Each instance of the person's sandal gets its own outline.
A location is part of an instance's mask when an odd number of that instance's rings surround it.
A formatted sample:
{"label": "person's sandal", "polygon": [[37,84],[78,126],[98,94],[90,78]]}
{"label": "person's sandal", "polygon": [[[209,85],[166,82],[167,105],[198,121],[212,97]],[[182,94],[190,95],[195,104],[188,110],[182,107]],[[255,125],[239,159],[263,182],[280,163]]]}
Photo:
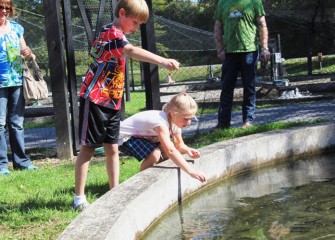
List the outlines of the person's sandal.
{"label": "person's sandal", "polygon": [[253,126],[253,124],[249,122],[247,122],[240,128],[244,129],[249,128]]}

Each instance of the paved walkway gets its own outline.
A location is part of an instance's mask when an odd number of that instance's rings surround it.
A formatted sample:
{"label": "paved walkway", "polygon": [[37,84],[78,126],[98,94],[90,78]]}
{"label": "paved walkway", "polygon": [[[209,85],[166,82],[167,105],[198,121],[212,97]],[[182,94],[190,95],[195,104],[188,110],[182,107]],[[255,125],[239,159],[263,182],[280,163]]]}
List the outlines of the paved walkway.
{"label": "paved walkway", "polygon": [[[257,109],[256,114],[255,124],[262,124],[277,121],[304,121],[316,119],[326,119],[331,121],[335,121],[335,101],[323,101],[325,102],[304,103],[293,105],[278,106],[271,108]],[[56,134],[54,128],[41,128],[37,129],[31,129],[25,130],[26,149],[37,147],[56,147]],[[217,114],[210,114],[197,117],[200,121],[194,122],[189,127],[184,129],[184,135],[193,135],[198,131],[205,132],[211,130],[217,123]],[[242,127],[242,115],[240,111],[237,112],[233,112],[232,117],[232,127]]]}
{"label": "paved walkway", "polygon": [[[257,109],[254,122],[256,124],[261,124],[273,122],[278,121],[306,121],[316,119],[326,119],[334,122],[335,116],[335,101],[327,101],[325,102],[303,103],[295,105],[278,106],[270,108]],[[199,116],[199,123],[194,123],[187,129],[184,130],[185,134],[191,134],[197,130],[202,131],[208,131],[212,128],[217,124],[217,114],[208,114],[210,115]],[[241,111],[236,111],[232,113],[232,119],[231,123],[233,127],[240,127],[243,125],[242,120],[242,115]]]}

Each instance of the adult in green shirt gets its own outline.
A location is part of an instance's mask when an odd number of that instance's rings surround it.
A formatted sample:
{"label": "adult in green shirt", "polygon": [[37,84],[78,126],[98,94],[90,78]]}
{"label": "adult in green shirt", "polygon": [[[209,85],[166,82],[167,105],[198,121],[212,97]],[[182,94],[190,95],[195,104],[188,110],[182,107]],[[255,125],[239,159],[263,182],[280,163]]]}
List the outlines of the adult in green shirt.
{"label": "adult in green shirt", "polygon": [[218,122],[217,129],[230,127],[233,98],[238,74],[240,71],[243,88],[243,101],[242,110],[243,124],[242,129],[253,125],[256,103],[256,88],[255,79],[257,64],[259,57],[263,65],[268,62],[270,55],[268,47],[268,31],[265,18],[265,12],[263,7],[262,0],[219,0],[214,16],[215,23],[214,28],[214,35],[217,53],[218,58],[222,60],[222,70],[220,104],[218,112]]}

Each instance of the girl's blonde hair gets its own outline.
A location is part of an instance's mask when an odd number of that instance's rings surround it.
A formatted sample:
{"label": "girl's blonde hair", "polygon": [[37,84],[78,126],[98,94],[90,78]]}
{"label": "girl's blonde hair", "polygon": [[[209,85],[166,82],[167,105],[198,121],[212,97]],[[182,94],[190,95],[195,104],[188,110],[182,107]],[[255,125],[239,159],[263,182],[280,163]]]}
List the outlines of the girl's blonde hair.
{"label": "girl's blonde hair", "polygon": [[0,6],[6,7],[10,8],[9,12],[8,17],[12,17],[15,16],[15,10],[13,6],[12,0],[0,0]]}
{"label": "girl's blonde hair", "polygon": [[146,23],[149,17],[149,9],[147,4],[145,0],[119,0],[117,3],[117,5],[115,11],[115,16],[118,17],[119,17],[119,11],[122,7],[125,10],[127,18],[128,17],[134,18],[144,23]]}
{"label": "girl's blonde hair", "polygon": [[183,92],[171,98],[171,100],[163,105],[163,110],[167,113],[169,113],[173,112],[177,114],[186,114],[184,115],[190,114],[194,114],[198,111],[198,106],[194,99],[188,94],[184,92]]}

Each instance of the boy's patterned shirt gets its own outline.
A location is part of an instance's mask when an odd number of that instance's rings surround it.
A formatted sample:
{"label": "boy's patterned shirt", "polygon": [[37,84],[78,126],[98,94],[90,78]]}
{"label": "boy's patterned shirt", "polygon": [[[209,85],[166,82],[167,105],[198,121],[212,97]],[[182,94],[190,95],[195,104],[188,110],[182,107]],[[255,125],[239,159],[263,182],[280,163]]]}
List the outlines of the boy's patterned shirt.
{"label": "boy's patterned shirt", "polygon": [[122,31],[120,31],[111,24],[104,26],[104,27],[93,44],[90,52],[89,67],[81,87],[80,93],[80,97],[87,98],[92,102],[99,105],[116,110],[121,109],[121,101],[124,89],[125,73],[125,57],[122,55],[123,47],[129,43]]}

